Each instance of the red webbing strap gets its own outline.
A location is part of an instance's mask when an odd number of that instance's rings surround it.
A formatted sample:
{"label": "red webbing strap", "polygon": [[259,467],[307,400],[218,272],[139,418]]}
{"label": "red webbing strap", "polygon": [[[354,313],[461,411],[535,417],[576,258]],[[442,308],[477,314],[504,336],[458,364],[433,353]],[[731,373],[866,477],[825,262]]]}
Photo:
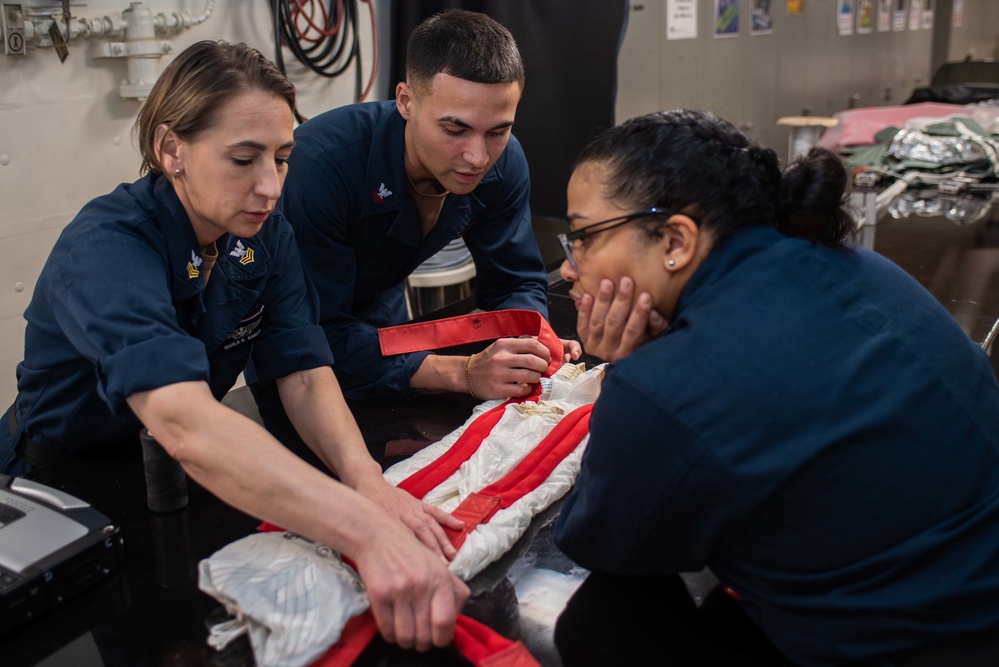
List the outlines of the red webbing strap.
{"label": "red webbing strap", "polygon": [[526,335],[537,336],[538,340],[549,349],[551,361],[543,376],[550,377],[563,364],[564,350],[562,343],[543,316],[535,311],[520,309],[504,309],[378,329],[381,353],[385,356],[451,347],[462,344]]}
{"label": "red webbing strap", "polygon": [[521,642],[508,639],[500,635],[485,625],[463,615],[459,615],[455,626],[454,645],[462,655],[477,667],[539,667],[539,663],[534,659]]}
{"label": "red webbing strap", "polygon": [[542,441],[512,470],[503,477],[481,491],[482,495],[499,495],[503,498],[499,509],[505,509],[540,485],[554,470],[561,461],[576,448],[588,432],[588,423],[593,404],[587,404],[576,409],[562,419]]}
{"label": "red webbing strap", "polygon": [[525,495],[538,487],[552,472],[563,459],[577,447],[588,432],[588,423],[593,404],[588,404],[574,410],[563,418],[541,442],[516,466],[500,479],[480,491],[469,494],[451,514],[462,521],[464,525],[462,529],[457,530],[442,526],[453,546],[457,549],[463,544],[468,534],[480,524],[488,522],[497,511],[508,508]]}
{"label": "red webbing strap", "polygon": [[342,630],[339,640],[328,648],[326,652],[310,665],[310,667],[350,667],[370,643],[377,633],[377,625],[373,615],[370,611],[366,611],[349,619]]}
{"label": "red webbing strap", "polygon": [[[397,486],[417,498],[422,498],[456,472],[459,467],[471,457],[501,418],[508,404],[526,401],[529,397],[519,399],[512,399],[487,411],[474,420],[451,446],[434,461],[400,482]],[[558,443],[565,433],[593,408],[591,404],[577,409],[561,420],[552,431],[528,456],[525,461],[534,462],[544,460],[550,450]],[[539,477],[535,485],[545,478],[563,457],[576,446],[572,445],[568,451],[555,461],[555,464]],[[576,445],[586,433],[588,417],[582,428],[582,433],[576,441]],[[533,468],[520,467],[525,471]]]}
{"label": "red webbing strap", "polygon": [[452,475],[478,448],[495,425],[502,417],[506,407],[512,401],[507,401],[480,415],[470,424],[452,446],[433,462],[401,481],[397,486],[420,500],[430,491]]}
{"label": "red webbing strap", "polygon": [[278,526],[269,522],[263,521],[258,525],[257,530],[260,532],[285,532],[285,529]]}
{"label": "red webbing strap", "polygon": [[[515,642],[500,635],[488,627],[466,616],[458,614],[454,632],[454,647],[475,667],[539,667],[539,663],[530,654],[521,642]],[[349,667],[365,649],[377,632],[377,627],[370,610],[350,619],[342,631],[340,639],[315,661],[309,667]]]}
{"label": "red webbing strap", "polygon": [[441,526],[452,545],[456,549],[460,549],[470,531],[474,529],[479,525],[488,521],[500,507],[501,497],[497,495],[486,495],[476,492],[471,492],[450,514],[464,523],[461,529],[453,529],[447,526]]}
{"label": "red webbing strap", "polygon": [[[378,329],[382,355],[391,355],[452,346],[460,344],[520,335],[535,335],[551,352],[551,361],[544,374],[547,378],[563,364],[563,349],[561,341],[540,314],[534,311],[515,309],[506,309]],[[537,399],[541,393],[541,385],[535,385],[530,396],[510,400],[482,414],[470,424],[454,444],[435,461],[396,485],[417,498],[422,498],[454,473],[476,450],[502,416],[507,405]]]}

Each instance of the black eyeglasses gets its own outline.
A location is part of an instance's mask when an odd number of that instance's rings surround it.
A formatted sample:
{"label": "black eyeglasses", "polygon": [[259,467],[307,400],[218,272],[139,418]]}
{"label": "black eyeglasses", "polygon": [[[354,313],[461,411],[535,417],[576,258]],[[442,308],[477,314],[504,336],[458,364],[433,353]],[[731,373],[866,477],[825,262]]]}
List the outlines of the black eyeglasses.
{"label": "black eyeglasses", "polygon": [[[601,232],[609,230],[629,222],[654,215],[672,215],[674,212],[661,208],[654,207],[647,210],[597,222],[580,229],[567,233],[558,234],[557,238],[568,262],[574,271],[579,271],[574,255],[574,246],[576,241]],[[599,229],[593,229],[599,226],[604,226]]]}

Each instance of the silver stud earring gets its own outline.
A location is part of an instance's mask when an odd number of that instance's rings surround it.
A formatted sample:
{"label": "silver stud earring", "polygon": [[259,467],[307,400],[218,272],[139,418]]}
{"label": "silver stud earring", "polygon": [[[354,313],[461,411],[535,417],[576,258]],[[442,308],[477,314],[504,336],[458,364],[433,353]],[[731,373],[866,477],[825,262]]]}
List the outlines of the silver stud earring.
{"label": "silver stud earring", "polygon": [[179,168],[175,168],[174,172],[175,176],[180,176],[182,173],[182,169],[178,167]]}
{"label": "silver stud earring", "polygon": [[673,267],[676,265],[676,261],[674,259],[670,259],[666,262],[669,267]]}

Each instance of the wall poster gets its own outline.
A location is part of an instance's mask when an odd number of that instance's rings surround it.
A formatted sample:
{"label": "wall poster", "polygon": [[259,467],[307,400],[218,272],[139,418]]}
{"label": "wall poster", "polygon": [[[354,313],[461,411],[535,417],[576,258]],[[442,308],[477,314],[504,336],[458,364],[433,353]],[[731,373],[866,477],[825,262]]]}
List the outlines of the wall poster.
{"label": "wall poster", "polygon": [[786,15],[803,15],[805,7],[805,0],[786,0]]}
{"label": "wall poster", "polygon": [[714,33],[715,37],[734,37],[738,35],[739,25],[739,6],[740,0],[715,0],[714,5]]}
{"label": "wall poster", "polygon": [[921,18],[921,29],[932,29],[933,25],[933,7],[932,9],[933,0],[923,0],[923,10]]}
{"label": "wall poster", "polygon": [[750,35],[756,35],[769,34],[773,32],[773,18],[771,6],[771,0],[751,0],[751,12]]}
{"label": "wall poster", "polygon": [[963,8],[964,0],[953,0],[952,19],[952,27],[962,27],[963,23]]}

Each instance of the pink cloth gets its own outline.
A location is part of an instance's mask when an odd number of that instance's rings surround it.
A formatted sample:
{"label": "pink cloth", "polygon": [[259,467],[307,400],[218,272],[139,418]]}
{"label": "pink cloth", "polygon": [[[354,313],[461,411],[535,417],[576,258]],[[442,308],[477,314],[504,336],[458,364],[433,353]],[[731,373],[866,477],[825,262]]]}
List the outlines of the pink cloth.
{"label": "pink cloth", "polygon": [[868,107],[837,112],[832,116],[838,120],[838,124],[821,135],[817,145],[836,151],[855,146],[875,144],[874,134],[887,127],[901,127],[907,119],[919,117],[943,117],[962,111],[964,105],[926,102],[910,105],[879,107]]}

